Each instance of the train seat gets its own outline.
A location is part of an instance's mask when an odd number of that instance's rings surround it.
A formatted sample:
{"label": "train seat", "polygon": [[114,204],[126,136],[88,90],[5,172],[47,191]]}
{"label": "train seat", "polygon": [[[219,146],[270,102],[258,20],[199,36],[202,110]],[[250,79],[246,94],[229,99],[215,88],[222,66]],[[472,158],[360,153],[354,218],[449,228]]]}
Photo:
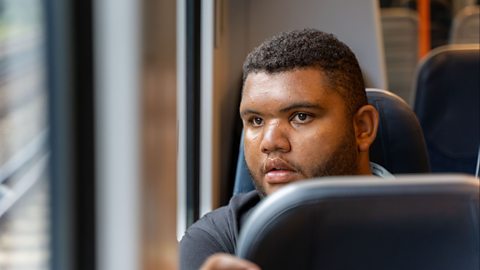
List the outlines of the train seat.
{"label": "train seat", "polygon": [[[430,0],[430,36],[431,48],[435,48],[447,44],[449,40],[449,33],[451,26],[453,10],[452,0]],[[418,7],[418,0],[398,0],[398,5],[402,7],[406,7],[416,11]]]}
{"label": "train seat", "polygon": [[471,43],[480,43],[480,5],[474,5],[472,6],[468,6],[459,11],[459,13],[455,16],[450,33],[450,44]]}
{"label": "train seat", "polygon": [[417,75],[414,108],[423,130],[429,154],[431,167],[433,172],[460,172],[474,174],[478,156],[478,151],[480,144],[480,83],[479,79],[480,69],[480,44],[457,44],[437,48],[429,53],[419,67]]}
{"label": "train seat", "polygon": [[[388,91],[377,89],[366,89],[368,102],[375,107],[379,112],[379,126],[376,138],[370,149],[370,160],[381,165],[394,174],[419,173],[426,173],[430,172],[426,147],[421,127],[415,115],[406,102],[396,95]],[[253,183],[247,168],[244,157],[243,142],[243,134],[239,150],[234,188],[234,194],[250,191],[254,189]]]}
{"label": "train seat", "polygon": [[402,269],[471,270],[480,269],[480,260],[479,193],[480,185],[478,180],[471,176],[463,175],[411,175],[397,177],[397,181],[386,181],[370,176],[360,181],[346,177],[340,178],[324,178],[320,181],[305,181],[294,183],[265,198],[252,213],[243,226],[238,240],[237,255],[256,263],[264,270],[275,269],[360,269],[376,270],[383,269],[398,270]]}
{"label": "train seat", "polygon": [[417,12],[406,8],[381,8],[381,20],[383,37],[383,41],[385,53],[386,67],[388,82],[388,89],[398,95],[403,99],[408,102],[411,95],[411,90],[418,60],[417,54],[412,52],[418,51],[418,19]]}

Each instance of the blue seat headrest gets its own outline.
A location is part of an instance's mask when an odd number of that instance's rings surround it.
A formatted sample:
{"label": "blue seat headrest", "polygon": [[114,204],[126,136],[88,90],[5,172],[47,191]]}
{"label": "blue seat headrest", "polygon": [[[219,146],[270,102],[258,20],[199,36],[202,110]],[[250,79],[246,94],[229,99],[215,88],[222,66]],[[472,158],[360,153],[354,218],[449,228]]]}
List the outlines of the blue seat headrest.
{"label": "blue seat headrest", "polygon": [[416,83],[416,95],[414,109],[424,132],[431,165],[433,172],[460,172],[474,174],[477,160],[480,143],[480,44],[453,45],[436,48],[427,55],[419,68]]}
{"label": "blue seat headrest", "polygon": [[263,269],[362,269],[374,270],[385,269],[396,270],[405,269],[478,270],[480,266],[479,181],[473,177],[464,175],[405,175],[397,177],[396,181],[388,181],[374,177],[363,177],[361,181],[347,177],[325,177],[318,181],[300,181],[281,189],[263,200],[252,212],[241,228],[236,254],[257,264]]}

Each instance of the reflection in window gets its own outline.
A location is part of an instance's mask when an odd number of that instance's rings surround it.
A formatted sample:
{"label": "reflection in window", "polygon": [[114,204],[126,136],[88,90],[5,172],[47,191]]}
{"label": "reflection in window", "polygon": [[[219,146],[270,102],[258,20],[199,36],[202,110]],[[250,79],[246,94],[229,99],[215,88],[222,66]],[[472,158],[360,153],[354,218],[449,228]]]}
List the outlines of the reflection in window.
{"label": "reflection in window", "polygon": [[0,0],[0,269],[49,269],[49,197],[47,175],[48,150],[46,146],[47,126],[47,92],[45,88],[44,29],[42,0]]}

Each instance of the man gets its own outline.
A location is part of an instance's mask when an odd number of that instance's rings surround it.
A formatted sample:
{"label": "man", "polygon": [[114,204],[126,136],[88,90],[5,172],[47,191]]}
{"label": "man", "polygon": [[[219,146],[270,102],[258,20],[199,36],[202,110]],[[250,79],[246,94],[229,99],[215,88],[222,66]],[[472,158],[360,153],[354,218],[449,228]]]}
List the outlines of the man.
{"label": "man", "polygon": [[300,31],[286,32],[267,40],[248,55],[243,67],[243,85],[240,112],[244,127],[244,146],[246,163],[256,187],[255,191],[233,197],[228,206],[220,208],[206,215],[188,229],[180,244],[180,269],[198,269],[202,264],[202,269],[260,269],[254,264],[235,257],[236,241],[243,222],[254,207],[261,199],[287,184],[299,180],[332,175],[369,175],[373,172],[377,175],[390,175],[383,168],[369,162],[369,148],[375,138],[378,124],[378,113],[373,106],[368,105],[362,73],[354,55],[348,47],[333,36],[316,30],[308,29]]}

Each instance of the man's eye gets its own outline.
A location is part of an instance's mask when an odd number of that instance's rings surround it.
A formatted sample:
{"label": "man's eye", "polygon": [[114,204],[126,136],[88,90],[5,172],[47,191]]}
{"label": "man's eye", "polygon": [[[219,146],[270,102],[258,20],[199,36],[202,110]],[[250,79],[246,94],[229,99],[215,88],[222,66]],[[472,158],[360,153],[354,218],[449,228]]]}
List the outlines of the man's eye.
{"label": "man's eye", "polygon": [[299,113],[298,115],[297,113],[297,118],[302,121],[305,121],[307,119],[308,115],[304,113]]}
{"label": "man's eye", "polygon": [[293,121],[299,123],[303,123],[307,122],[311,120],[311,116],[309,114],[305,113],[298,113],[296,114],[295,114],[292,120]]}
{"label": "man's eye", "polygon": [[255,126],[261,126],[263,123],[263,119],[259,117],[253,117],[251,120],[252,125]]}

